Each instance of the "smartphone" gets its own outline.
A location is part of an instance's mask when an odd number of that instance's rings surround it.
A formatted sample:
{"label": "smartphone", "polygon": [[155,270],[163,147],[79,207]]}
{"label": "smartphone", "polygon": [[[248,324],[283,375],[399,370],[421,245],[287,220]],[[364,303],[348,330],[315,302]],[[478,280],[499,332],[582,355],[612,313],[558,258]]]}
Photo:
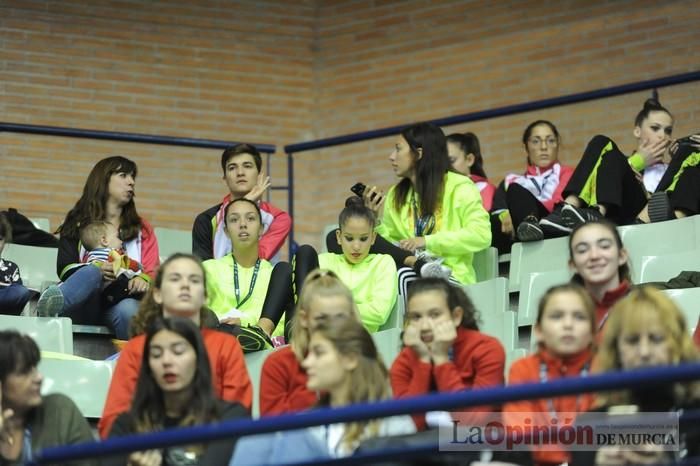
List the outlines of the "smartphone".
{"label": "smartphone", "polygon": [[676,143],[680,145],[685,145],[696,144],[698,143],[691,139],[691,136],[687,136],[676,140]]}
{"label": "smartphone", "polygon": [[349,189],[353,192],[353,193],[360,197],[362,197],[366,189],[366,185],[360,182],[359,182],[355,184]]}

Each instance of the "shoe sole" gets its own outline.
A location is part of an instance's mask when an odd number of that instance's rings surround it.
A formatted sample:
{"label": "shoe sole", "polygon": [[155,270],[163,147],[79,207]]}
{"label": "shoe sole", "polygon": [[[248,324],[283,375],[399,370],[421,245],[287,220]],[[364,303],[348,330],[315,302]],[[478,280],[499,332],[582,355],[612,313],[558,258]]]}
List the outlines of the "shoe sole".
{"label": "shoe sole", "polygon": [[420,272],[420,276],[425,278],[429,277],[447,279],[451,276],[451,271],[437,262],[430,262],[422,265]]}
{"label": "shoe sole", "polygon": [[666,192],[657,192],[653,193],[648,203],[648,213],[650,221],[654,223],[670,220],[676,218],[671,209],[670,201]]}
{"label": "shoe sole", "polygon": [[62,293],[58,287],[50,287],[45,290],[39,298],[36,309],[37,315],[43,317],[53,317],[61,314],[64,306],[64,298]]}
{"label": "shoe sole", "polygon": [[572,229],[567,226],[563,225],[550,221],[545,218],[540,220],[540,226],[545,226],[553,229],[563,233],[571,233]]}
{"label": "shoe sole", "polygon": [[578,226],[582,224],[586,223],[587,220],[580,215],[575,209],[570,207],[564,206],[562,209],[561,214],[562,220],[565,225],[572,230]]}
{"label": "shoe sole", "polygon": [[275,346],[269,341],[259,334],[244,327],[242,327],[237,338],[244,353],[254,352],[272,348]]}
{"label": "shoe sole", "polygon": [[518,227],[516,232],[518,239],[522,242],[527,242],[540,241],[544,239],[544,232],[537,226],[531,223],[521,223]]}

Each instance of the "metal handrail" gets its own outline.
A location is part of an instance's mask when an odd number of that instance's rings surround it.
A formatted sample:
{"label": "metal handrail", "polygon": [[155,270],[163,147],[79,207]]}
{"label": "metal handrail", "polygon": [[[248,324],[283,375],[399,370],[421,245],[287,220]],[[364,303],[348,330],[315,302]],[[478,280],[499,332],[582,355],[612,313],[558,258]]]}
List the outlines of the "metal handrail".
{"label": "metal handrail", "polygon": [[292,414],[266,417],[256,420],[237,420],[223,421],[218,424],[189,427],[109,439],[102,442],[90,442],[76,445],[47,448],[36,454],[35,464],[63,463],[67,461],[134,451],[139,451],[176,445],[197,443],[235,436],[242,436],[344,422],[352,422],[402,414],[454,409],[461,409],[472,406],[497,405],[507,401],[544,398],[605,390],[617,390],[626,388],[643,387],[647,389],[673,382],[687,381],[700,379],[700,362],[674,366],[652,367],[579,377],[570,377],[553,380],[545,384],[537,383],[518,384],[506,387],[491,387],[451,393],[440,393],[380,402],[358,404],[335,409],[327,408]]}
{"label": "metal handrail", "polygon": [[[431,120],[436,126],[449,126],[469,122],[499,117],[570,104],[577,103],[663,87],[691,82],[700,80],[700,71],[691,72],[620,85],[599,89],[510,105]],[[296,153],[374,139],[398,134],[403,129],[410,125],[404,124],[374,130],[359,132],[301,143],[291,144],[284,147],[285,153]]]}
{"label": "metal handrail", "polygon": [[[8,132],[78,138],[140,143],[218,149],[224,149],[239,143],[230,141],[179,137],[147,134],[85,129],[51,126],[22,124],[4,122],[0,122],[0,132]],[[260,152],[271,154],[275,152],[277,146],[268,144],[253,144]]]}

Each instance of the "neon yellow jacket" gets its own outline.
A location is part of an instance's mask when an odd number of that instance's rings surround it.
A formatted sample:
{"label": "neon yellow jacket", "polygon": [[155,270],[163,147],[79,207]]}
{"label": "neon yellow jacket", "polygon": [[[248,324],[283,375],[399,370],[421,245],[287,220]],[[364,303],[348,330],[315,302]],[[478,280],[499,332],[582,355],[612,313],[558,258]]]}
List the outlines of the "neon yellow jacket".
{"label": "neon yellow jacket", "polygon": [[350,264],[343,254],[323,253],[318,256],[320,268],[331,270],[336,273],[344,284],[350,288],[359,311],[362,323],[369,332],[376,332],[381,325],[385,323],[395,305],[398,293],[398,279],[396,266],[392,257],[385,254],[369,254],[360,264]]}
{"label": "neon yellow jacket", "polygon": [[[472,264],[473,254],[490,246],[491,242],[491,233],[489,215],[483,207],[479,191],[475,184],[468,177],[448,171],[445,179],[444,194],[436,215],[436,226],[433,233],[425,236],[427,250],[430,254],[444,258],[444,264],[450,268],[455,279],[464,284],[476,283],[476,276]],[[405,203],[398,212],[394,207],[395,186],[389,190],[385,201],[382,222],[376,229],[377,233],[393,243],[415,236],[413,212],[409,202]],[[412,192],[409,192],[407,199],[411,198]]]}
{"label": "neon yellow jacket", "polygon": [[[203,262],[207,284],[207,304],[219,317],[236,307],[243,315],[241,319],[241,326],[256,325],[260,317],[270,281],[273,267],[271,263],[261,258],[260,267],[252,295],[241,307],[237,307],[234,283],[233,260],[232,255],[229,254],[221,258],[208,260]],[[241,300],[247,296],[255,267],[246,268],[238,264],[238,271]],[[280,336],[284,334],[284,315],[283,315],[272,336]]]}

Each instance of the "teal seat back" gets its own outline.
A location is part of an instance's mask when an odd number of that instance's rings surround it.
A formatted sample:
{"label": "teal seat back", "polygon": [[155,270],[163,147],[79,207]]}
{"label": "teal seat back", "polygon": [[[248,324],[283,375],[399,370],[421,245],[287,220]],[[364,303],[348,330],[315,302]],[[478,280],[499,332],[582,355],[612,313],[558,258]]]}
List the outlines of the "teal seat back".
{"label": "teal seat back", "polygon": [[50,232],[50,222],[48,218],[30,218],[30,219],[35,227],[41,230],[45,231]]}
{"label": "teal seat back", "polygon": [[174,253],[192,253],[192,238],[191,231],[178,230],[166,228],[156,227],[154,230],[157,238],[160,258],[164,260]]}
{"label": "teal seat back", "polygon": [[663,291],[674,300],[686,318],[687,324],[691,333],[692,334],[697,326],[700,318],[700,288],[694,288],[665,290]]}
{"label": "teal seat back", "polygon": [[321,234],[319,248],[320,253],[328,252],[327,248],[326,239],[328,235],[331,231],[335,231],[339,226],[336,224],[327,224],[324,228]]}
{"label": "teal seat back", "polygon": [[245,354],[245,362],[253,389],[252,416],[255,418],[259,417],[259,397],[261,373],[263,364],[265,360],[274,350],[266,350],[264,351],[259,351]]}
{"label": "teal seat back", "polygon": [[62,393],[72,399],[86,418],[97,419],[101,417],[113,371],[113,363],[109,361],[98,361],[85,359],[67,360],[60,359],[42,358],[39,365],[39,370],[43,375],[42,394],[57,393]]}
{"label": "teal seat back", "polygon": [[381,356],[387,368],[390,368],[402,348],[402,344],[401,337],[402,329],[398,328],[394,328],[377,332],[371,335],[375,344],[378,352]]}
{"label": "teal seat back", "polygon": [[690,250],[688,251],[662,255],[645,256],[638,260],[633,262],[633,281],[636,283],[661,282],[665,282],[675,277],[682,271],[700,271],[700,250]]}
{"label": "teal seat back", "polygon": [[532,273],[521,285],[519,296],[518,309],[518,326],[525,326],[534,325],[536,319],[539,302],[544,293],[552,286],[565,283],[570,280],[571,273],[565,269],[551,271]]}
{"label": "teal seat back", "polygon": [[498,277],[498,250],[492,246],[474,254],[473,260],[472,264],[475,270],[477,282],[487,281]]}
{"label": "teal seat back", "polygon": [[59,249],[14,244],[8,244],[3,253],[3,258],[15,262],[19,266],[22,279],[25,286],[41,291],[45,283],[55,283],[59,281],[56,271],[57,253]]}
{"label": "teal seat back", "polygon": [[516,292],[520,290],[522,284],[525,283],[530,273],[556,270],[567,269],[569,260],[568,243],[568,237],[557,238],[541,241],[525,243],[514,243],[511,250],[509,277],[509,291]]}
{"label": "teal seat back", "polygon": [[72,324],[71,319],[64,317],[34,317],[22,316],[0,315],[0,329],[5,330],[15,329],[21,333],[27,334],[33,338],[42,351],[50,351],[60,353],[73,354],[73,343]]}
{"label": "teal seat back", "polygon": [[655,256],[694,250],[700,248],[700,235],[696,226],[698,222],[692,217],[648,224],[623,226],[618,228],[622,241],[630,256],[632,268],[637,268],[636,262],[645,256]]}
{"label": "teal seat back", "polygon": [[405,313],[405,309],[404,302],[401,296],[397,296],[396,302],[387,320],[383,325],[379,327],[378,331],[388,330],[395,328],[403,328]]}
{"label": "teal seat back", "polygon": [[480,330],[499,339],[501,343],[507,352],[515,348],[517,339],[517,323],[515,313],[508,310],[508,284],[505,278],[500,277],[494,279],[465,286],[464,290],[472,301],[480,316]]}

